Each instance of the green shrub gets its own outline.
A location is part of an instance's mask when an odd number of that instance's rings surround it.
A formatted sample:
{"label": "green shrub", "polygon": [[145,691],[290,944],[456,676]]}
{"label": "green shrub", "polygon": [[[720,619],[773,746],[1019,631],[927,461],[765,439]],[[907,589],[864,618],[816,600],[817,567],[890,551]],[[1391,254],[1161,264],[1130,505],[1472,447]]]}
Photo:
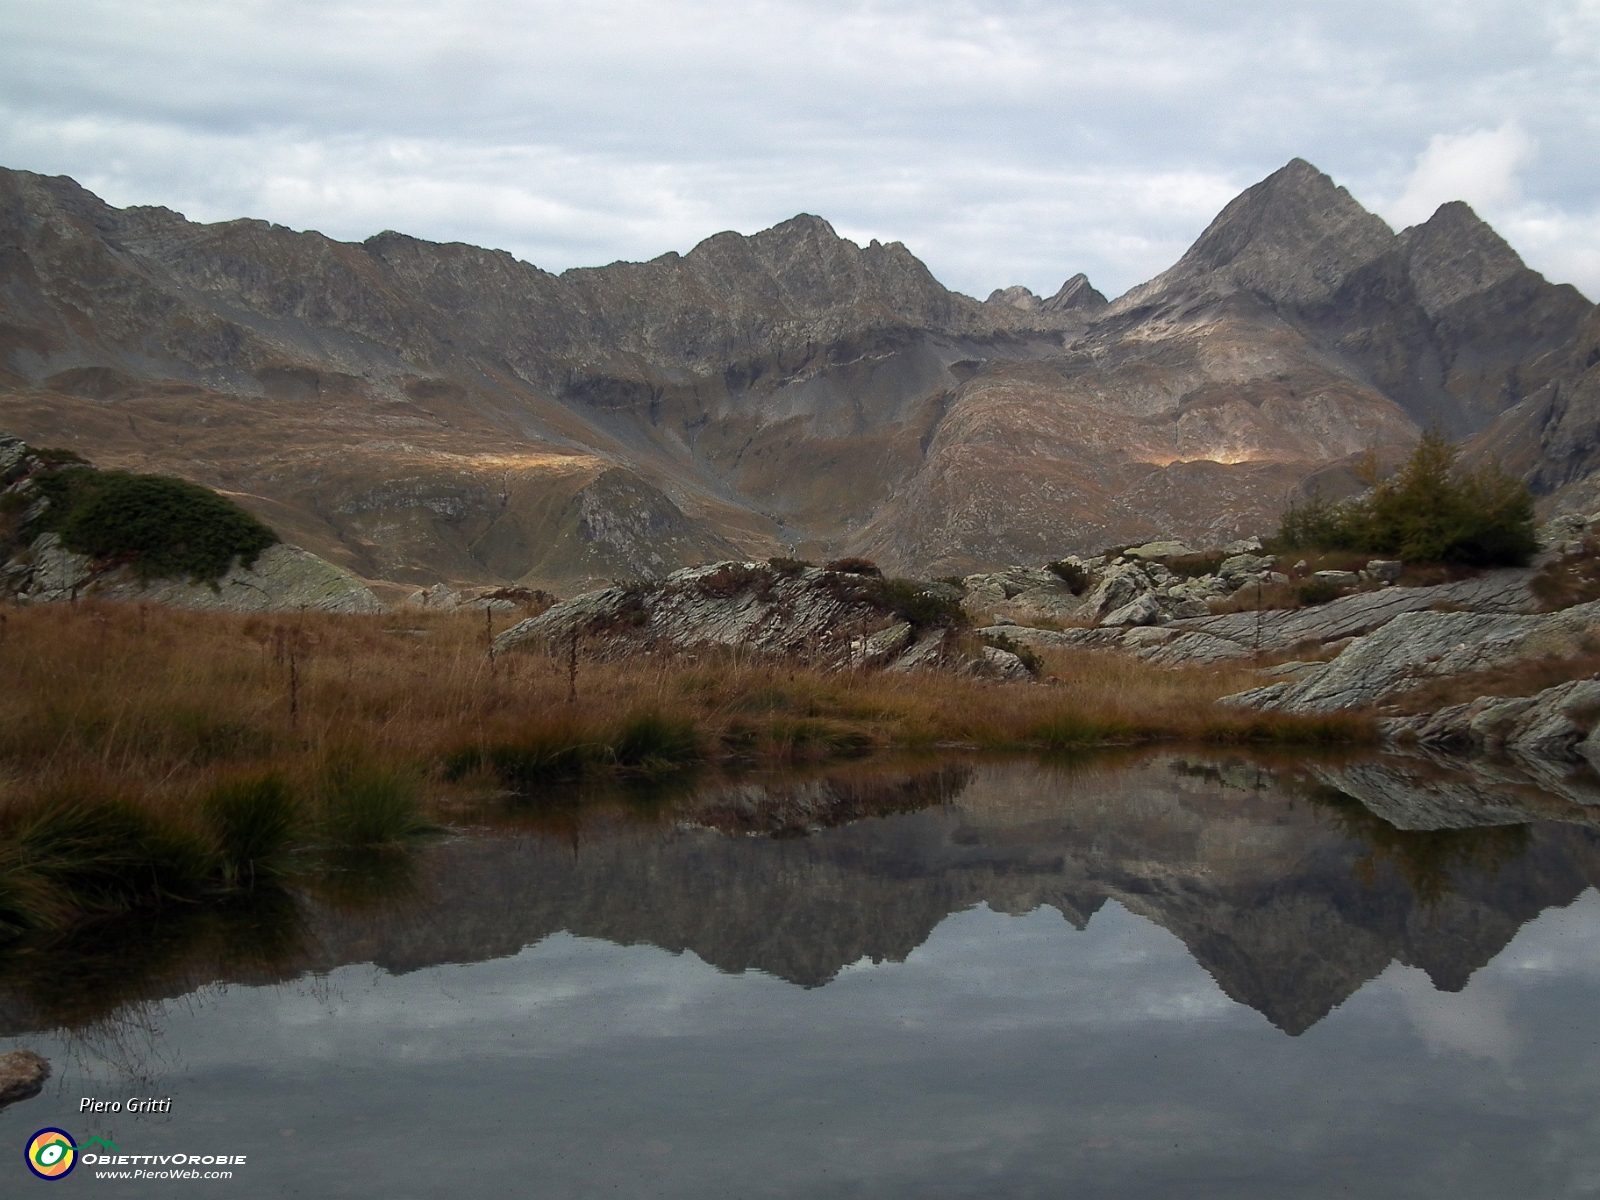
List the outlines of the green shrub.
{"label": "green shrub", "polygon": [[1295,587],[1295,594],[1301,604],[1307,606],[1313,606],[1329,602],[1340,595],[1340,588],[1335,584],[1325,579],[1312,579]]}
{"label": "green shrub", "polygon": [[96,558],[127,558],[142,577],[184,577],[215,580],[225,573],[236,558],[249,567],[263,550],[278,542],[278,536],[237,505],[207,488],[173,478],[71,467],[35,476],[40,493],[51,502],[27,533],[28,538],[54,530],[69,548]]}
{"label": "green shrub", "polygon": [[224,880],[233,885],[251,887],[258,881],[280,877],[288,872],[288,851],[300,828],[301,808],[290,784],[281,775],[271,774],[226,783],[215,788],[202,807],[219,849]]}
{"label": "green shrub", "polygon": [[827,570],[843,574],[847,574],[867,576],[881,576],[881,569],[872,561],[864,558],[856,557],[847,557],[827,562]]}
{"label": "green shrub", "polygon": [[1349,550],[1397,557],[1409,562],[1457,563],[1476,566],[1523,565],[1536,551],[1533,500],[1526,486],[1491,465],[1468,472],[1453,470],[1458,451],[1438,433],[1426,433],[1407,462],[1391,478],[1376,481],[1365,495],[1334,505],[1317,496],[1304,506],[1292,505],[1284,517],[1276,542],[1282,549]]}
{"label": "green shrub", "polygon": [[403,770],[344,762],[329,771],[324,782],[322,824],[325,838],[339,848],[366,848],[396,843],[433,832],[434,828],[421,814],[418,781]]}
{"label": "green shrub", "polygon": [[961,626],[967,624],[967,618],[959,600],[927,590],[915,580],[895,579],[872,579],[866,590],[867,597],[889,609],[916,628]]}

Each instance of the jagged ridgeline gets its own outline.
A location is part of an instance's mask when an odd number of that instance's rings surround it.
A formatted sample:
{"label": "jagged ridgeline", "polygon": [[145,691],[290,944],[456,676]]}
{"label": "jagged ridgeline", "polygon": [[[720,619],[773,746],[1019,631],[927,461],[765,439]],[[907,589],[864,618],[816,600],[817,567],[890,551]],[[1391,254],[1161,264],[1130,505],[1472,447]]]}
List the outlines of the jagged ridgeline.
{"label": "jagged ridgeline", "polygon": [[182,578],[198,581],[217,581],[235,564],[252,567],[263,550],[280,542],[276,533],[232,501],[207,488],[174,477],[98,470],[70,450],[30,450],[12,441],[3,502],[6,541],[29,545],[45,534],[55,534],[66,548],[100,561],[127,564],[143,579]]}
{"label": "jagged ridgeline", "polygon": [[1450,202],[1421,224],[1396,232],[1313,165],[1296,159],[1232,200],[1170,270],[1110,301],[1077,275],[1049,299],[1006,287],[984,302],[946,289],[903,244],[856,244],[808,214],[753,234],[715,233],[686,253],[553,274],[501,252],[383,233],[356,244],[249,220],[200,225],[164,208],[113,208],[68,179],[0,171],[0,425],[30,440],[227,490],[294,543],[363,578],[416,585],[515,585],[568,595],[715,561],[868,558],[898,577],[963,576],[1165,539],[1213,548],[1275,528],[1292,498],[1338,501],[1364,490],[1358,467],[1369,450],[1387,467],[1403,460],[1430,427],[1462,446],[1464,467],[1495,456],[1545,504],[1595,513],[1600,499],[1566,501],[1571,489],[1600,489],[1600,311],[1572,287],[1545,280],[1464,204]]}

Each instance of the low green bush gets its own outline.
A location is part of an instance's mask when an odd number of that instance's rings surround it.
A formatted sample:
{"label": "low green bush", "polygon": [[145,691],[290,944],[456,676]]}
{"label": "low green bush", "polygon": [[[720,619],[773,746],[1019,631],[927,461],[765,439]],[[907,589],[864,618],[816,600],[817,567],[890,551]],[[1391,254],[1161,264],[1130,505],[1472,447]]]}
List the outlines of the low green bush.
{"label": "low green bush", "polygon": [[958,599],[925,590],[921,584],[909,579],[872,579],[867,586],[868,596],[916,628],[961,626],[967,624],[968,619]]}
{"label": "low green bush", "polygon": [[237,560],[250,567],[262,551],[278,542],[278,536],[237,505],[209,489],[179,479],[73,466],[35,476],[40,495],[50,502],[25,534],[30,539],[44,532],[58,532],[68,548],[95,558],[127,558],[142,577],[187,577],[199,580],[216,580]]}

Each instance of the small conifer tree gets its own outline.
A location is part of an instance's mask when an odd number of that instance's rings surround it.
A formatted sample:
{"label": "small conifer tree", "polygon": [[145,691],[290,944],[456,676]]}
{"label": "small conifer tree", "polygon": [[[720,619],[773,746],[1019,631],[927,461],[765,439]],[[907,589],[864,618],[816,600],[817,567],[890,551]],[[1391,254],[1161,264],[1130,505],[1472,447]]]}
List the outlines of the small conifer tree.
{"label": "small conifer tree", "polygon": [[1472,471],[1456,470],[1457,448],[1435,430],[1424,435],[1406,463],[1390,478],[1376,479],[1375,461],[1370,455],[1361,469],[1373,486],[1363,496],[1332,504],[1315,495],[1306,505],[1291,505],[1284,517],[1277,540],[1285,549],[1349,550],[1388,555],[1412,562],[1453,563],[1480,566],[1525,564],[1537,549],[1533,500],[1526,486],[1491,463]]}

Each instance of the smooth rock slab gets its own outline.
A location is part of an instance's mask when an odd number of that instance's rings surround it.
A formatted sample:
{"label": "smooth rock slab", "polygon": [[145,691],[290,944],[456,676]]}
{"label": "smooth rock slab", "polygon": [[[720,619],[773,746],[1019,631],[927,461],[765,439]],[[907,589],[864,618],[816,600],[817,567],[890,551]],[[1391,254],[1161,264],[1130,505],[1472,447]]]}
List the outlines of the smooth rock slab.
{"label": "smooth rock slab", "polygon": [[1436,678],[1485,670],[1521,659],[1571,654],[1600,627],[1600,601],[1541,616],[1508,614],[1430,611],[1402,613],[1376,632],[1356,640],[1321,670],[1308,674],[1286,690],[1265,696],[1265,688],[1227,698],[1233,704],[1301,713],[1322,713],[1369,706],[1392,694],[1404,691]]}
{"label": "smooth rock slab", "polygon": [[1477,612],[1529,613],[1536,604],[1527,584],[1535,572],[1524,568],[1489,572],[1479,578],[1425,588],[1392,587],[1343,597],[1322,605],[1294,610],[1251,611],[1175,621],[1174,626],[1238,644],[1242,656],[1256,652],[1284,650],[1305,642],[1323,643],[1367,634],[1404,613],[1430,609],[1436,605],[1456,607]]}

